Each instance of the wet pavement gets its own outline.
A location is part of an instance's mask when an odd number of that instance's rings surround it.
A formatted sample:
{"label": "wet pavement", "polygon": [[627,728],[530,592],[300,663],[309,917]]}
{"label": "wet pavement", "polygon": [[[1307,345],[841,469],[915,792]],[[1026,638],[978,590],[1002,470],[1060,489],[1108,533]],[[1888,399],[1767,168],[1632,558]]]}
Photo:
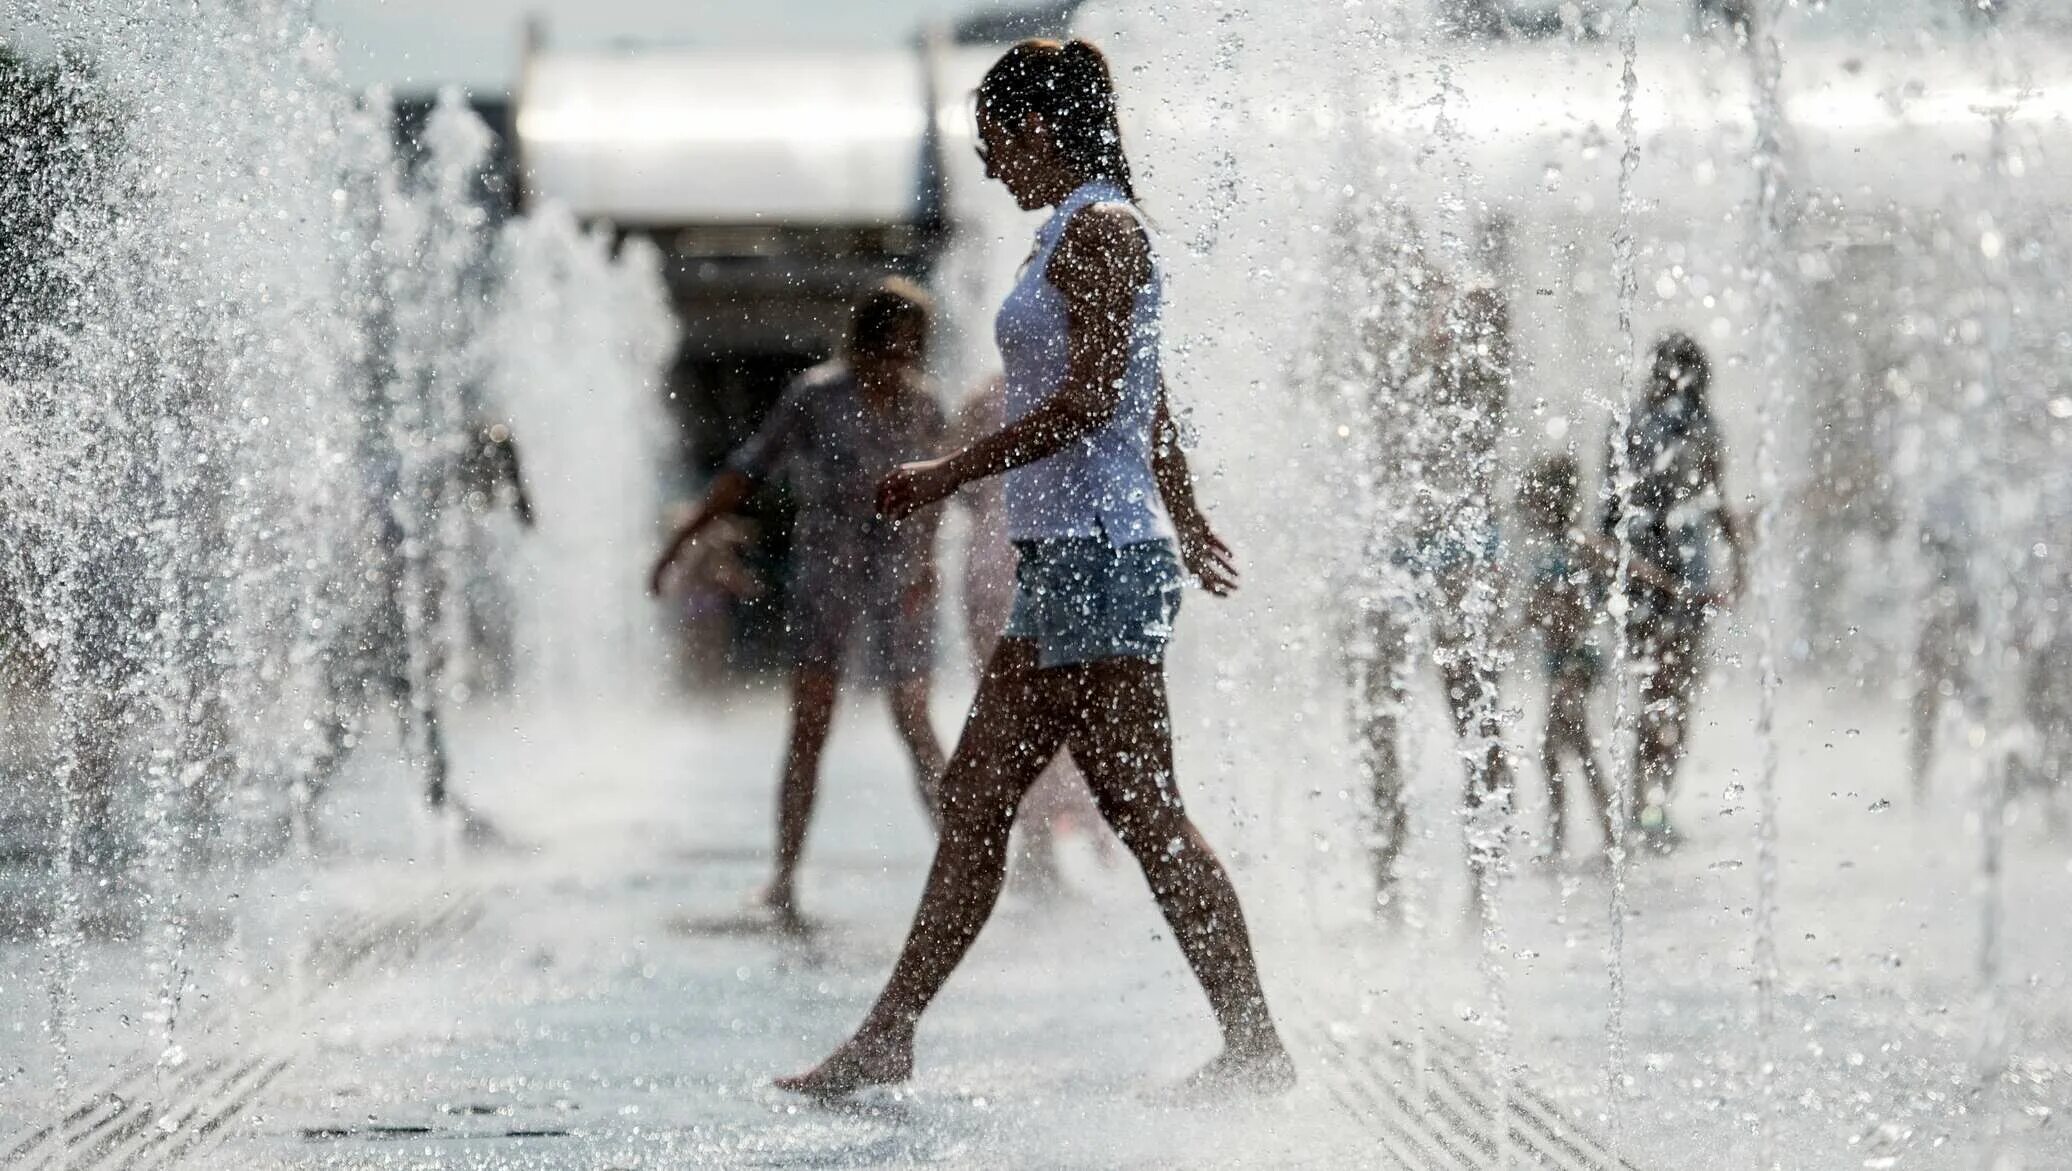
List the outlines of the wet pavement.
{"label": "wet pavement", "polygon": [[[888,968],[922,878],[927,836],[889,731],[875,712],[855,711],[837,729],[804,888],[814,932],[784,937],[743,908],[764,873],[779,720],[774,704],[754,700],[733,711],[466,729],[467,783],[516,844],[474,858],[395,818],[402,781],[368,782],[335,811],[333,836],[355,845],[310,873],[281,866],[246,877],[237,899],[194,891],[184,952],[208,1003],[183,1005],[165,1048],[146,946],[92,942],[81,955],[63,1108],[33,1016],[18,1017],[16,1073],[0,1086],[11,1154],[22,1166],[291,1168],[816,1166],[1089,1167],[1229,1166],[1656,1167],[1750,1163],[1766,1113],[1788,1167],[1968,1166],[1995,1127],[2031,1168],[2072,1161],[2062,1118],[2071,1050],[2062,906],[2072,889],[2063,849],[2026,823],[2014,827],[2008,961],[2014,1066],[1987,1097],[1970,1074],[1976,1031],[1971,859],[1944,818],[1897,809],[1892,729],[1830,741],[1822,730],[1857,718],[1833,709],[1790,740],[1774,1073],[1764,1076],[1753,1043],[1746,818],[1725,786],[1746,763],[1720,718],[1708,767],[1692,779],[1688,848],[1635,871],[1623,964],[1626,1029],[1607,1031],[1606,878],[1589,864],[1523,867],[1506,898],[1503,937],[1486,950],[1460,918],[1454,840],[1437,807],[1422,810],[1421,901],[1405,923],[1376,925],[1351,850],[1350,797],[1325,784],[1259,811],[1232,800],[1229,777],[1257,751],[1194,737],[1197,811],[1231,858],[1260,937],[1268,984],[1304,1074],[1287,1099],[1183,1109],[1149,1101],[1216,1049],[1209,1017],[1137,876],[1076,841],[1066,859],[1073,895],[1054,903],[1015,890],[923,1029],[916,1082],[830,1108],[775,1092],[768,1078],[810,1065],[853,1026]],[[3,988],[11,1006],[47,1004],[37,948],[14,946]],[[1612,1053],[1623,1052],[1616,1111],[1608,1094]],[[1502,1084],[1510,1105],[1499,1133],[1490,1086]]]}

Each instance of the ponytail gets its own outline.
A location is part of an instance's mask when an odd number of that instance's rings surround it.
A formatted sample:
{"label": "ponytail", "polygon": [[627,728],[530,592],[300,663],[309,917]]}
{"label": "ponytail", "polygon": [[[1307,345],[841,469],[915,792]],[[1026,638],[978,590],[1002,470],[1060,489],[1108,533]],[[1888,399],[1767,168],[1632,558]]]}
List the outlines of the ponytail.
{"label": "ponytail", "polygon": [[1107,58],[1097,46],[1081,37],[1062,42],[1034,37],[1015,44],[988,71],[980,85],[977,98],[979,113],[1015,130],[1033,112],[1053,135],[1060,154],[1090,178],[1104,178],[1118,185],[1133,202],[1136,198],[1129,164],[1121,140],[1116,89]]}

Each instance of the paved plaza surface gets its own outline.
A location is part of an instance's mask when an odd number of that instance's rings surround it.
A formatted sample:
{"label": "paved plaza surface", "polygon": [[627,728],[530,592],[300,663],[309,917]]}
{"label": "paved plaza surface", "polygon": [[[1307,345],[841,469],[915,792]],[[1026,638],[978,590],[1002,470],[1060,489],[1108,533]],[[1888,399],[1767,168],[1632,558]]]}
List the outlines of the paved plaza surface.
{"label": "paved plaza surface", "polygon": [[[1066,857],[1071,896],[1051,903],[1015,889],[923,1029],[915,1083],[828,1107],[776,1092],[768,1080],[816,1061],[855,1024],[892,961],[925,869],[928,839],[886,721],[860,704],[837,729],[803,892],[817,929],[802,939],[771,933],[742,908],[765,873],[781,712],[767,696],[715,707],[555,721],[477,715],[458,737],[466,785],[512,840],[508,850],[469,856],[411,820],[402,777],[370,773],[335,806],[319,863],[261,867],[233,886],[188,890],[182,944],[88,941],[79,955],[61,1064],[51,1032],[48,948],[10,942],[0,987],[15,1022],[0,1109],[19,1166],[295,1168],[1040,1167],[1668,1167],[1754,1165],[1765,1119],[1785,1167],[1971,1166],[1993,1142],[2031,1168],[2072,1165],[2064,1114],[2072,1046],[2067,851],[2028,816],[2010,830],[2005,999],[2013,1063],[1989,1090],[1978,1085],[1976,855],[1956,766],[1929,810],[1907,807],[1895,728],[1851,699],[1792,696],[1777,941],[1783,971],[1765,1076],[1750,971],[1755,845],[1736,783],[1755,765],[1732,695],[1705,735],[1710,752],[1685,797],[1687,848],[1634,869],[1618,974],[1607,960],[1610,884],[1597,867],[1521,863],[1507,891],[1500,938],[1482,941],[1461,915],[1457,835],[1442,811],[1452,767],[1443,744],[1428,743],[1413,905],[1404,919],[1377,921],[1356,859],[1355,798],[1300,738],[1231,740],[1215,731],[1231,698],[1181,695],[1182,752],[1198,815],[1232,862],[1259,935],[1267,982],[1303,1075],[1284,1099],[1185,1108],[1157,1098],[1217,1046],[1208,1015],[1134,870],[1077,838]],[[167,955],[192,973],[169,1032],[161,992]],[[1624,990],[1624,1029],[1606,1027],[1614,987]],[[1525,825],[1537,824],[1535,772],[1527,765]]]}

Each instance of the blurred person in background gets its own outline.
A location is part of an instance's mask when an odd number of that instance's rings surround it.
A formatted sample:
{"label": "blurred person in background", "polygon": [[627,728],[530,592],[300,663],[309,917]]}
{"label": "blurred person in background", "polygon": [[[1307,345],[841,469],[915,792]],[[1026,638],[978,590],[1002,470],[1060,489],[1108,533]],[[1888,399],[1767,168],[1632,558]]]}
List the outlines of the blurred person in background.
{"label": "blurred person in background", "polygon": [[1965,714],[1975,721],[1983,719],[1981,693],[1973,684],[1969,664],[1977,648],[1981,614],[1971,575],[1977,530],[1968,502],[1977,485],[1954,480],[1929,493],[1918,527],[1917,546],[1927,579],[1918,598],[1911,670],[1912,689],[1908,741],[1909,782],[1916,802],[1925,802],[1930,794],[1936,743],[1946,706],[1954,702],[1970,708]]}
{"label": "blurred person in background", "polygon": [[1353,685],[1361,689],[1355,708],[1374,809],[1373,868],[1381,906],[1395,910],[1399,862],[1411,838],[1404,738],[1414,672],[1423,661],[1436,666],[1464,765],[1471,913],[1477,909],[1504,850],[1502,835],[1514,783],[1500,725],[1498,612],[1503,591],[1500,529],[1496,504],[1501,443],[1508,421],[1512,358],[1508,304],[1499,288],[1485,282],[1462,286],[1417,258],[1417,329],[1403,375],[1377,380],[1373,402],[1382,426],[1402,437],[1378,473],[1406,480],[1406,507],[1387,554],[1407,596],[1375,600],[1361,610]]}
{"label": "blurred person in background", "polygon": [[1533,558],[1525,606],[1525,622],[1540,635],[1546,698],[1540,760],[1549,796],[1549,831],[1545,858],[1556,863],[1566,854],[1566,788],[1562,774],[1563,756],[1572,756],[1587,785],[1607,851],[1616,844],[1611,793],[1590,728],[1590,700],[1604,672],[1604,655],[1592,638],[1597,616],[1602,613],[1617,571],[1616,551],[1601,536],[1581,529],[1582,502],[1580,467],[1573,455],[1544,456],[1531,467],[1520,490],[1518,504]]}
{"label": "blurred person in background", "polygon": [[[1547,696],[1541,760],[1549,791],[1550,822],[1547,861],[1559,861],[1565,852],[1566,789],[1560,774],[1563,756],[1573,756],[1588,785],[1605,847],[1614,846],[1613,798],[1590,726],[1590,700],[1605,670],[1604,654],[1592,637],[1619,573],[1617,544],[1609,537],[1582,527],[1581,470],[1573,455],[1544,456],[1530,467],[1517,500],[1533,565],[1525,603],[1525,624],[1540,635]],[[1685,585],[1638,558],[1627,564],[1629,577],[1663,594],[1686,595]],[[1709,605],[1725,605],[1725,598],[1701,593],[1692,600]]]}
{"label": "blurred person in background", "polygon": [[1632,571],[1628,573],[1624,627],[1627,661],[1641,678],[1631,805],[1642,841],[1661,852],[1673,848],[1679,838],[1669,816],[1669,802],[1686,753],[1698,687],[1702,683],[1706,633],[1722,595],[1715,589],[1711,550],[1715,536],[1725,541],[1735,568],[1732,593],[1738,594],[1745,578],[1746,542],[1741,521],[1724,501],[1725,446],[1709,404],[1710,362],[1702,347],[1687,334],[1672,331],[1656,344],[1648,383],[1623,435],[1608,442],[1602,534],[1627,545]]}
{"label": "blurred person in background", "polygon": [[466,515],[460,560],[466,574],[461,592],[469,652],[467,683],[490,695],[508,694],[515,675],[515,601],[510,586],[508,566],[503,565],[489,521],[493,513],[508,508],[513,519],[522,529],[531,530],[536,523],[515,437],[508,423],[494,420],[476,426],[465,441],[458,466],[461,503]]}
{"label": "blurred person in background", "polygon": [[845,356],[805,372],[793,382],[750,441],[731,456],[698,509],[679,527],[650,574],[650,592],[659,596],[676,561],[704,532],[742,507],[757,483],[785,474],[799,503],[785,625],[792,664],[791,723],[781,780],[775,873],[758,898],[784,929],[801,929],[796,882],[818,784],[821,757],[844,680],[889,686],[894,724],[910,755],[917,790],[932,824],[944,758],[928,715],[937,586],[934,545],[940,509],[932,508],[898,520],[878,516],[874,496],[877,479],[886,469],[940,449],[944,418],[921,374],[932,312],[928,295],[910,282],[891,278],[855,306]]}

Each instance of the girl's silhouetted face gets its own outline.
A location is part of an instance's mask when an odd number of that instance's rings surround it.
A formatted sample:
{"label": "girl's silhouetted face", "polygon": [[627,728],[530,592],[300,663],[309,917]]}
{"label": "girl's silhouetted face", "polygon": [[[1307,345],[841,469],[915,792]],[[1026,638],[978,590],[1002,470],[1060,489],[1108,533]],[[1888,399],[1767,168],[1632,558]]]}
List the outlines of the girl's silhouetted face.
{"label": "girl's silhouetted face", "polygon": [[1028,114],[1020,128],[1011,128],[998,119],[981,112],[978,117],[978,152],[987,176],[1002,183],[1024,211],[1051,205],[1058,198],[1056,177],[1061,165],[1038,115]]}

